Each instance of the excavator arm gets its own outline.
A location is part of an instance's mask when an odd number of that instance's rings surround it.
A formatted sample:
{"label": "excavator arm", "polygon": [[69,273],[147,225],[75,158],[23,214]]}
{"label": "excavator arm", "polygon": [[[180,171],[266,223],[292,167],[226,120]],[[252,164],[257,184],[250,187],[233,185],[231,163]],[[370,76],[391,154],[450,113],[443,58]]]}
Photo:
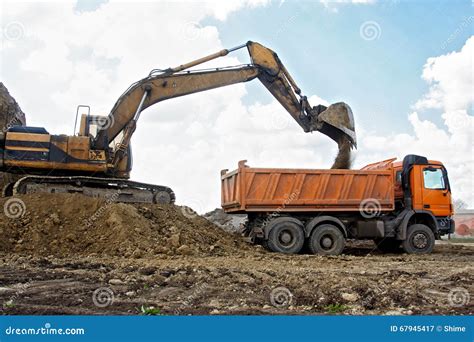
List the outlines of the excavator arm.
{"label": "excavator arm", "polygon": [[[329,136],[339,144],[348,143],[352,146],[356,145],[353,116],[350,107],[343,103],[337,103],[327,107],[320,105],[312,108],[282,63],[275,52],[257,43],[250,42],[232,49],[226,49],[183,65],[163,70],[153,70],[149,76],[133,84],[118,99],[108,117],[107,124],[98,133],[94,143],[96,149],[104,149],[122,132],[121,139],[114,154],[113,162],[116,166],[126,154],[127,149],[141,112],[148,107],[160,101],[242,82],[246,82],[258,78],[271,93],[306,132],[319,131]],[[231,52],[247,46],[252,63],[247,65],[206,70],[186,70],[195,66],[226,55]]]}

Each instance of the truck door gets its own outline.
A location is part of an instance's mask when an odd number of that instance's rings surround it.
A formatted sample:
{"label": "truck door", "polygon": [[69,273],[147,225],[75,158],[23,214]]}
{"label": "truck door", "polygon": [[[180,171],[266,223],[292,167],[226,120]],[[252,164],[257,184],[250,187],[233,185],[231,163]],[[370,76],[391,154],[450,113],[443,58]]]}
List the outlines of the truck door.
{"label": "truck door", "polygon": [[423,210],[428,210],[432,212],[434,216],[449,216],[451,213],[450,203],[451,205],[451,195],[448,182],[447,173],[443,167],[439,165],[422,165],[422,178],[423,182],[422,195]]}

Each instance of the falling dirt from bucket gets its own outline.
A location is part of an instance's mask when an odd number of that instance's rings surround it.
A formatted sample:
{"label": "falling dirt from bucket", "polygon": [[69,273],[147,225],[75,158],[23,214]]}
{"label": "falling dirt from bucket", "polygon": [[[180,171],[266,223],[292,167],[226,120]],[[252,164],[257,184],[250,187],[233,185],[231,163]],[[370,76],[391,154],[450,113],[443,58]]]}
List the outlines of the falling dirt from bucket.
{"label": "falling dirt from bucket", "polygon": [[339,150],[337,155],[332,166],[331,165],[331,169],[350,169],[352,164],[351,151],[351,144],[349,140],[345,138],[341,138],[341,140],[338,144],[338,148]]}

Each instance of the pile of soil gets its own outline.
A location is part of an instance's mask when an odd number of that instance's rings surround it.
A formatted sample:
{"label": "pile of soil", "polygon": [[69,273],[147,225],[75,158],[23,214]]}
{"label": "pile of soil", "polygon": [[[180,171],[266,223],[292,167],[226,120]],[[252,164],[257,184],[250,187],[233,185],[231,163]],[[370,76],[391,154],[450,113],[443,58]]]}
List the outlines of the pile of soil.
{"label": "pile of soil", "polygon": [[[16,101],[10,94],[4,84],[0,82],[0,122],[1,132],[5,132],[9,128],[13,126],[19,125],[21,126],[26,125],[26,120],[25,115]],[[18,179],[18,176],[8,173],[0,172],[0,191],[5,184],[12,182]]]}
{"label": "pile of soil", "polygon": [[24,253],[43,256],[100,255],[119,256],[137,258],[147,257],[160,254],[169,255],[226,255],[240,251],[255,249],[243,241],[237,236],[226,233],[222,229],[191,211],[189,208],[170,205],[136,204],[117,203],[104,199],[87,197],[79,194],[32,194],[19,197],[0,199],[0,205],[6,210],[0,222],[0,250],[6,252]]}
{"label": "pile of soil", "polygon": [[9,127],[16,125],[26,125],[25,115],[16,101],[9,93],[7,88],[0,81],[0,124],[4,130]]}

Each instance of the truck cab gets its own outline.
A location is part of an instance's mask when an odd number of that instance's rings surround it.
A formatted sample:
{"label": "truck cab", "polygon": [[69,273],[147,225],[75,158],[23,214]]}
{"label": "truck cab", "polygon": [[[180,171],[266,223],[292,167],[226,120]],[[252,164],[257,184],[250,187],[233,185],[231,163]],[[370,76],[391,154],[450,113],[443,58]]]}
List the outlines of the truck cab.
{"label": "truck cab", "polygon": [[[410,209],[417,213],[433,216],[437,223],[436,231],[438,235],[442,235],[454,232],[454,222],[451,217],[454,213],[453,211],[451,191],[447,170],[441,161],[429,160],[423,157],[410,155],[405,158],[405,167],[403,162],[393,162],[394,179],[396,183],[394,188],[395,194],[395,200],[403,209]],[[407,158],[415,160],[411,162],[407,162]]]}

